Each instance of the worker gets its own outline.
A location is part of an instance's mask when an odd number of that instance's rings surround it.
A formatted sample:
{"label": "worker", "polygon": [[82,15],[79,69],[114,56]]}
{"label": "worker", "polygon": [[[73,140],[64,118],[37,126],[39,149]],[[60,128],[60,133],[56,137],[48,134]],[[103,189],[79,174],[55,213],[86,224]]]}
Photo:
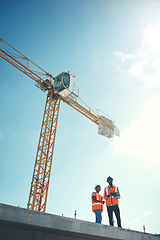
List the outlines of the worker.
{"label": "worker", "polygon": [[101,190],[101,185],[97,184],[95,186],[95,192],[92,193],[91,202],[92,200],[92,210],[95,214],[95,219],[96,219],[95,223],[97,223],[101,224],[102,220],[103,204],[106,202],[104,201],[103,200],[103,195],[102,197],[99,193]]}
{"label": "worker", "polygon": [[113,184],[113,178],[109,176],[106,181],[109,183],[108,187],[104,188],[104,199],[106,200],[106,204],[109,220],[110,227],[111,226],[113,226],[113,213],[114,211],[117,221],[118,228],[119,227],[121,227],[121,220],[119,206],[118,207],[119,203],[120,195],[118,187],[115,187]]}

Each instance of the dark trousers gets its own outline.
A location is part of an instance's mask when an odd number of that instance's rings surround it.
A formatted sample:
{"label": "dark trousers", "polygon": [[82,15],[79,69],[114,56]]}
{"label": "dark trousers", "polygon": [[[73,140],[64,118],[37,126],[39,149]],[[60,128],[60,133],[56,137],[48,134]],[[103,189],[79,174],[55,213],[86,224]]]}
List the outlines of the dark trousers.
{"label": "dark trousers", "polygon": [[110,225],[113,226],[113,212],[114,212],[117,219],[117,223],[118,227],[121,227],[121,223],[120,212],[118,205],[114,205],[112,206],[107,206],[107,209],[109,220]]}

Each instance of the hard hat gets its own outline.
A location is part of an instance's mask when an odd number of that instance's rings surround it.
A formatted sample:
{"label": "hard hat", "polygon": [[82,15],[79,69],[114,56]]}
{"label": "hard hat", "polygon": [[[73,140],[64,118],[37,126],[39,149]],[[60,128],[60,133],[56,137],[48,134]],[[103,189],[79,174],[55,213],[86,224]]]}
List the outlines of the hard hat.
{"label": "hard hat", "polygon": [[99,184],[95,184],[95,188],[98,186],[102,186]]}
{"label": "hard hat", "polygon": [[107,181],[111,179],[112,181],[113,179],[113,178],[109,176],[106,181],[109,182]]}

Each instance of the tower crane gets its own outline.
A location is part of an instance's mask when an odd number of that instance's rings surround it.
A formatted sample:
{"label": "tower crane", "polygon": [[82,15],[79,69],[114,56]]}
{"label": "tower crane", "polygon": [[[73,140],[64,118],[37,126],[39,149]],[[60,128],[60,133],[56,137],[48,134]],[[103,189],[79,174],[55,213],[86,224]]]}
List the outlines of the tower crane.
{"label": "tower crane", "polygon": [[98,125],[98,133],[105,136],[109,138],[114,135],[119,136],[119,131],[112,119],[96,113],[84,102],[81,100],[75,90],[74,81],[75,76],[74,76],[69,72],[61,72],[58,76],[54,77],[49,73],[44,70],[13,47],[4,40],[0,38],[0,57],[9,63],[35,81],[35,86],[47,93],[46,101],[42,123],[38,145],[32,179],[27,208],[33,210],[45,212],[48,192],[50,177],[53,155],[55,140],[59,110],[61,100],[82,114],[93,122]]}

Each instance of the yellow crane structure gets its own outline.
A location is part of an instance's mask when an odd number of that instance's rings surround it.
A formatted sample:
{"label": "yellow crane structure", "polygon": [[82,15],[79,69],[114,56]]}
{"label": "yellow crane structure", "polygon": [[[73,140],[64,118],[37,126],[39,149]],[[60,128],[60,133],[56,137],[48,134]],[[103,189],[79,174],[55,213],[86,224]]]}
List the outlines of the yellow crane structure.
{"label": "yellow crane structure", "polygon": [[119,136],[119,130],[115,125],[114,121],[101,115],[96,114],[93,110],[84,103],[75,92],[74,81],[74,76],[68,72],[63,72],[54,78],[50,73],[49,73],[44,70],[32,61],[26,57],[5,41],[0,38],[0,57],[12,65],[32,79],[36,82],[36,86],[43,91],[47,92],[47,96],[39,139],[38,146],[31,184],[28,203],[27,208],[33,210],[45,212],[48,192],[51,170],[54,148],[57,125],[58,120],[59,110],[61,100],[82,114],[93,122],[98,125],[98,133],[108,137],[113,137],[113,134]]}

